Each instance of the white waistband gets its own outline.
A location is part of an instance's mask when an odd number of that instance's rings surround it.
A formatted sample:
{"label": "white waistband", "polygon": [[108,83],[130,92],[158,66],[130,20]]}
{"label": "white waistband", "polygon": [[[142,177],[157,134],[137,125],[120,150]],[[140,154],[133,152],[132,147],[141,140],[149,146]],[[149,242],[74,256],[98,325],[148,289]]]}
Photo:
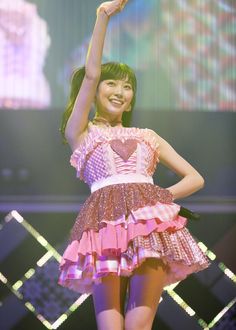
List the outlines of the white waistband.
{"label": "white waistband", "polygon": [[140,174],[135,173],[132,173],[128,174],[116,174],[103,179],[97,181],[92,184],[90,188],[92,193],[97,190],[103,187],[110,185],[124,183],[149,183],[154,184],[153,179],[151,176],[147,176]]}

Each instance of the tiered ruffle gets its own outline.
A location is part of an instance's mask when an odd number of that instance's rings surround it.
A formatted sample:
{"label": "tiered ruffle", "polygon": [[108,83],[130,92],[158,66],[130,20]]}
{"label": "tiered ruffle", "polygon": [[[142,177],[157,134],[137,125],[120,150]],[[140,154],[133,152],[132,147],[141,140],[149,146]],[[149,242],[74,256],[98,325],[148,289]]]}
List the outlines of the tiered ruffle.
{"label": "tiered ruffle", "polygon": [[86,200],[72,229],[71,236],[71,242],[65,251],[60,265],[61,271],[59,283],[81,293],[88,293],[92,292],[93,283],[98,283],[102,277],[110,273],[122,276],[130,276],[134,270],[147,258],[153,257],[162,259],[167,267],[167,274],[166,285],[182,280],[190,273],[200,271],[209,265],[208,259],[202,252],[185,226],[187,219],[178,215],[180,206],[172,202],[172,197],[169,191],[152,184],[144,183],[126,183],[107,186],[96,191]]}

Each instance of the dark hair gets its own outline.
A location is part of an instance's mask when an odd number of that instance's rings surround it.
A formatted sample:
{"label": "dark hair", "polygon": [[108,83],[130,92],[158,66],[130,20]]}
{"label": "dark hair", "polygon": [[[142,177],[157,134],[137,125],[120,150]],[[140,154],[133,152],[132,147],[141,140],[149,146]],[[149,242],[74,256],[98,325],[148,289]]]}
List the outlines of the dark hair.
{"label": "dark hair", "polygon": [[[133,70],[127,65],[123,63],[115,62],[109,62],[101,65],[101,72],[100,79],[98,85],[103,81],[108,79],[123,80],[127,78],[132,87],[134,94],[131,103],[131,111],[127,112],[126,110],[122,115],[122,122],[125,127],[130,126],[132,117],[132,111],[134,107],[136,99],[137,82],[135,74]],[[85,67],[82,67],[76,70],[75,70],[72,76],[71,83],[71,87],[69,99],[67,105],[63,114],[61,124],[60,131],[63,137],[63,140],[66,144],[65,131],[66,126],[69,118],[73,110],[74,104],[79,91],[83,80],[85,75]]]}

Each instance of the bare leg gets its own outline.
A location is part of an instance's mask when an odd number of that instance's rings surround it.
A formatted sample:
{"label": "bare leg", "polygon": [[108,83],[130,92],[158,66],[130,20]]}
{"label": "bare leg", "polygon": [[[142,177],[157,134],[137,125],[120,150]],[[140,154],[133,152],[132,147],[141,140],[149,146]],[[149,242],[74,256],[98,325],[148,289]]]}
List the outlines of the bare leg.
{"label": "bare leg", "polygon": [[109,275],[101,279],[102,283],[93,286],[93,300],[95,308],[96,318],[98,330],[124,330],[124,311],[125,297],[127,289],[128,278],[123,277],[119,277],[116,275]]}
{"label": "bare leg", "polygon": [[143,264],[134,271],[134,273],[130,279],[130,288],[129,297],[125,319],[125,330],[151,330],[152,325],[161,295],[163,291],[164,284],[164,280],[166,275],[166,270],[165,266],[161,260],[156,259],[152,258],[148,258]]}

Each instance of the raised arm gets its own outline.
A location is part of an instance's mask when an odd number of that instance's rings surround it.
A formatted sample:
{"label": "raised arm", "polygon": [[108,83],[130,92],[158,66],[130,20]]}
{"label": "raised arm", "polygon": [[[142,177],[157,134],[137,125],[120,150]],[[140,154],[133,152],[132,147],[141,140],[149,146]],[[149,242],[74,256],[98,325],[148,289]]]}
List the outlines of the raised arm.
{"label": "raised arm", "polygon": [[184,159],[174,150],[172,146],[159,136],[158,141],[160,145],[160,162],[169,168],[178,175],[183,178],[179,182],[167,188],[173,195],[174,200],[186,197],[201,189],[204,185],[204,180],[202,176]]}
{"label": "raised arm", "polygon": [[97,17],[92,36],[89,46],[85,66],[85,74],[79,91],[74,104],[73,109],[65,129],[65,136],[73,151],[76,146],[79,137],[87,127],[89,114],[96,92],[101,72],[101,63],[105,37],[108,23],[110,17],[123,9],[128,0],[115,0],[105,2],[100,5],[97,10]]}

